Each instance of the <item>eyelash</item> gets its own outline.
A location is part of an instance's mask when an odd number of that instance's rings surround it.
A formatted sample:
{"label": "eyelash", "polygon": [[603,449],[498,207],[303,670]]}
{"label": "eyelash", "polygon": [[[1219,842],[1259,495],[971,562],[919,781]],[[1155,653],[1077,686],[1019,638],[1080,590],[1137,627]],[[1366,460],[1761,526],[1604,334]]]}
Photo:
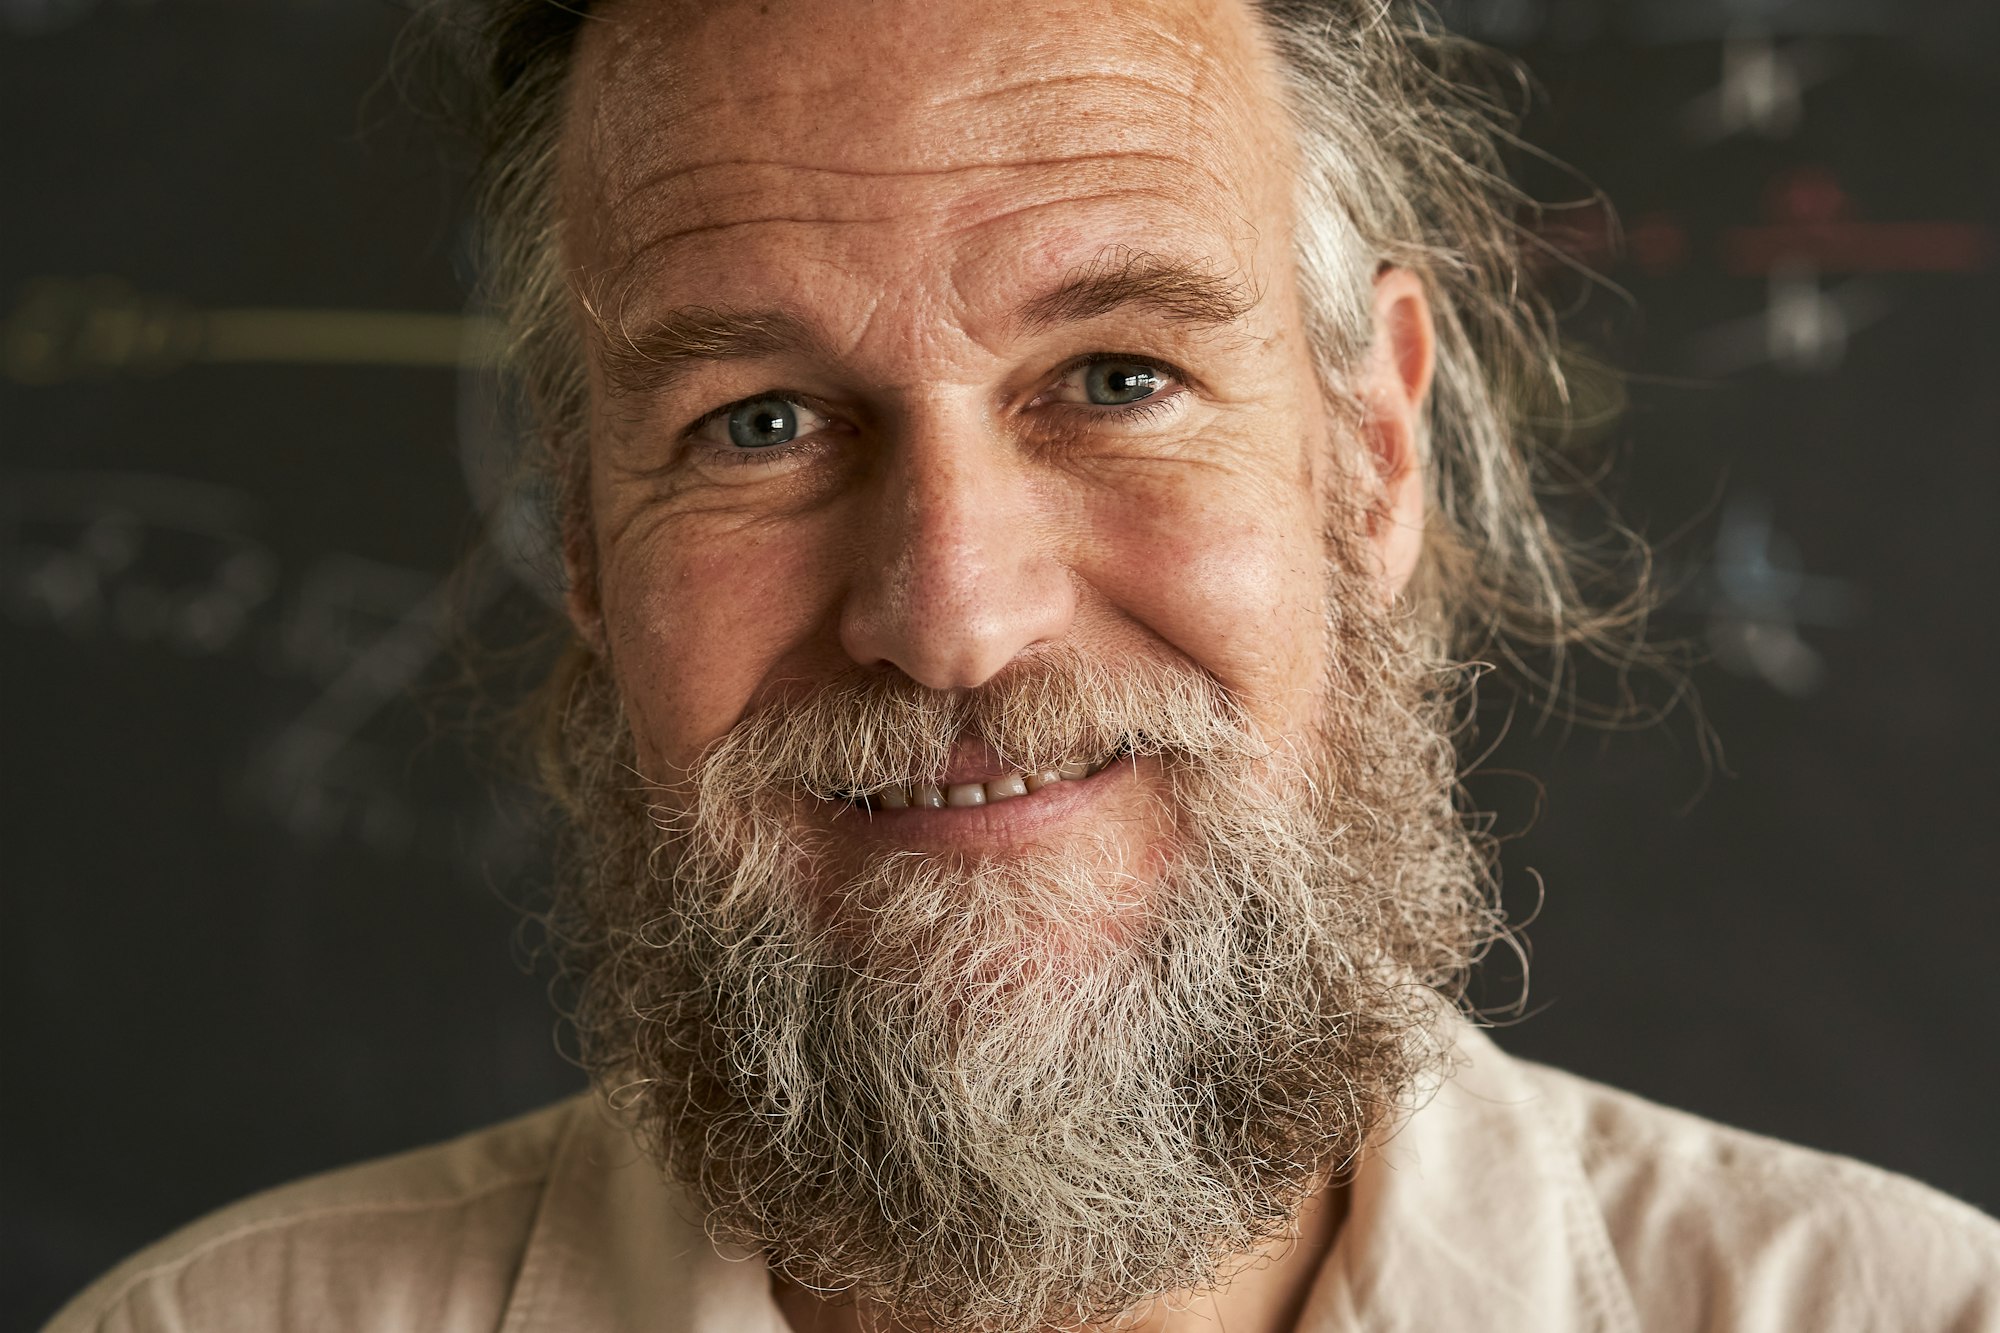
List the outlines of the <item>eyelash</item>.
{"label": "eyelash", "polygon": [[[1190,389],[1187,376],[1173,365],[1152,357],[1100,352],[1066,364],[1052,380],[1056,385],[1084,367],[1109,362],[1130,362],[1162,371],[1176,390],[1124,405],[1093,405],[1085,403],[1061,403],[1054,406],[1078,411],[1085,419],[1140,422],[1174,409],[1175,401]],[[761,392],[723,405],[694,420],[684,431],[682,438],[725,466],[766,465],[775,461],[797,458],[822,447],[818,433],[801,441],[755,450],[700,446],[695,437],[705,427],[751,402],[775,397],[820,411],[812,396],[780,388]]]}
{"label": "eyelash", "polygon": [[[705,445],[695,438],[701,430],[746,405],[764,399],[779,399],[820,411],[813,396],[782,388],[776,388],[738,399],[714,409],[692,422],[682,433],[683,440],[692,448],[725,466],[766,465],[776,460],[794,458],[819,447],[819,434],[786,444],[757,449],[747,449]],[[832,413],[822,413],[831,419]]]}

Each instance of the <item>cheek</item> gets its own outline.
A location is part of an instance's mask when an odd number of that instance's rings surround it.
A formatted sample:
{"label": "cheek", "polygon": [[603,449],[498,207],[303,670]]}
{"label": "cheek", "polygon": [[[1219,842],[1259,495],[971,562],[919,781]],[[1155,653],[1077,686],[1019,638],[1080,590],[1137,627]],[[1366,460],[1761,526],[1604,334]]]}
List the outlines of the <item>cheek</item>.
{"label": "cheek", "polygon": [[1249,483],[1204,485],[1201,478],[1109,508],[1099,515],[1097,559],[1086,579],[1121,614],[1230,688],[1259,720],[1281,732],[1312,711],[1322,670],[1325,564],[1318,517],[1307,488]]}
{"label": "cheek", "polygon": [[799,643],[809,638],[824,596],[817,585],[826,568],[806,542],[770,531],[702,532],[692,526],[663,525],[651,532],[626,536],[601,568],[603,610],[609,655],[643,759],[660,772],[683,769],[741,719],[752,699]]}

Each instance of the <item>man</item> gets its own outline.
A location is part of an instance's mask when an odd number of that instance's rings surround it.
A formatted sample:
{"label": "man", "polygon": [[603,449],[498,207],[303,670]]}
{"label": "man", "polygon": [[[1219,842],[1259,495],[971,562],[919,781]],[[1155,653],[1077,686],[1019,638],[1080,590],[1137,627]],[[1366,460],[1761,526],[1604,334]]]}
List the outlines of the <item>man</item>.
{"label": "man", "polygon": [[541,426],[538,476],[562,530],[575,646],[550,688],[549,780],[574,830],[552,923],[576,990],[573,1016],[599,1095],[439,1148],[284,1189],[199,1223],[101,1280],[56,1328],[772,1329],[2000,1329],[2000,1228],[1911,1182],[1711,1126],[1505,1057],[1453,1011],[1465,969],[1497,932],[1480,849],[1453,803],[1453,660],[1492,635],[1556,648],[1613,633],[1616,617],[1584,609],[1529,486],[1541,463],[1508,406],[1553,371],[1546,325],[1519,296],[1508,200],[1476,93],[1450,83],[1447,50],[1362,3],[974,4],[973,0],[511,0],[483,20],[495,283],[515,322],[517,365]]}

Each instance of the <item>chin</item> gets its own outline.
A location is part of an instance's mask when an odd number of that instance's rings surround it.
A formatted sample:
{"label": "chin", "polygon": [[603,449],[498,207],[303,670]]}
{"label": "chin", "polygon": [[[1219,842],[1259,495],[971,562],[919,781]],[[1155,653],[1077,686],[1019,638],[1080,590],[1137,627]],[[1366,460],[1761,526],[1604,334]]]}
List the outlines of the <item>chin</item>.
{"label": "chin", "polygon": [[1065,839],[1070,847],[1032,847],[976,853],[877,849],[858,858],[850,874],[821,874],[794,891],[825,930],[827,942],[849,966],[877,977],[921,974],[927,983],[993,999],[1029,979],[1085,978],[1141,956],[1157,932],[1156,910],[1160,886],[1172,863],[1171,852],[1155,843],[1133,847],[1100,837]]}

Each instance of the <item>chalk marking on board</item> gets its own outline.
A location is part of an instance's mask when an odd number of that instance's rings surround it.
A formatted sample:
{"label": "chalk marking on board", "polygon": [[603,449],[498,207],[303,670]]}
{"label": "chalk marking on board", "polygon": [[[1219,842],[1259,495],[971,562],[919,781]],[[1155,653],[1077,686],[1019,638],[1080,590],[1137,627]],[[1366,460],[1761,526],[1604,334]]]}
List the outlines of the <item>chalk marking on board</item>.
{"label": "chalk marking on board", "polygon": [[44,385],[117,374],[158,376],[198,363],[221,365],[282,364],[456,369],[492,363],[503,349],[501,325],[491,318],[434,312],[268,307],[202,309],[173,297],[142,292],[121,278],[101,275],[85,278],[44,277],[30,282],[0,328],[0,373],[17,384]]}

